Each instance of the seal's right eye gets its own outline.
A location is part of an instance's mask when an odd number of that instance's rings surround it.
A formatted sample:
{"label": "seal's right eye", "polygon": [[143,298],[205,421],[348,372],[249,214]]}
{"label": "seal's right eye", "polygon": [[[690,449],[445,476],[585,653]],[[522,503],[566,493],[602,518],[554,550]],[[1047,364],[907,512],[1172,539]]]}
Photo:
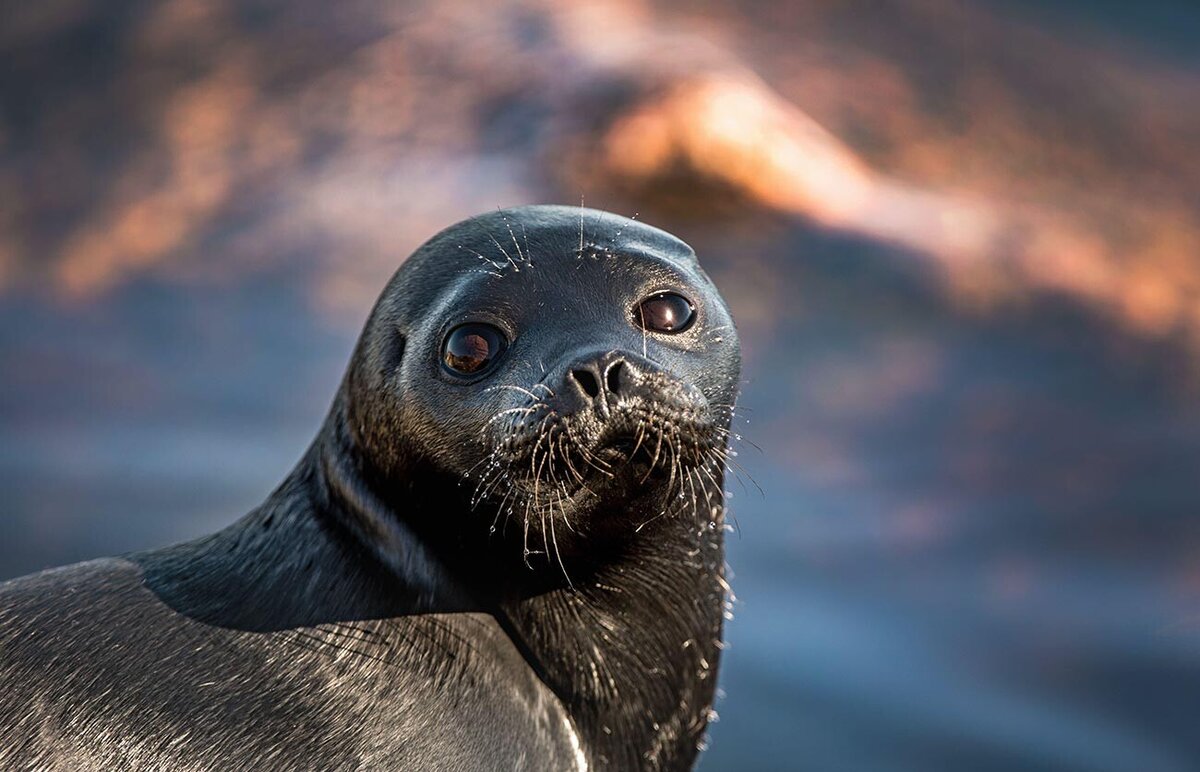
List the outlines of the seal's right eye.
{"label": "seal's right eye", "polygon": [[443,364],[451,372],[458,375],[470,375],[478,373],[486,369],[504,349],[507,343],[504,334],[497,328],[491,325],[479,323],[470,323],[455,328],[447,336],[443,346]]}

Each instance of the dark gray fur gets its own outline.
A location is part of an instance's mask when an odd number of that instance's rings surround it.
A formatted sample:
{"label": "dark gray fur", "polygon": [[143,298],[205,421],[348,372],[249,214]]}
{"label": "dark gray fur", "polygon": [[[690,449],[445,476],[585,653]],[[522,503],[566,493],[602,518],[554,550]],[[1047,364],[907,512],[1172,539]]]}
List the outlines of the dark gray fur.
{"label": "dark gray fur", "polygon": [[[461,222],[424,244],[396,273],[371,314],[325,425],[297,468],[263,504],[223,531],[195,542],[48,571],[0,584],[0,768],[33,770],[430,769],[680,769],[692,766],[710,713],[726,592],[722,572],[724,450],[739,373],[738,343],[726,307],[686,245],[660,230],[601,212],[563,207],[525,207]],[[587,472],[573,483],[564,449],[556,475],[487,461],[503,437],[537,429],[518,417],[570,416],[575,437],[602,466],[625,453],[630,471]],[[483,318],[508,329],[513,343],[496,370],[474,383],[459,382],[440,369],[440,341],[452,325]],[[697,324],[680,336],[645,335],[629,319],[640,298],[663,288],[685,292],[697,303]],[[595,409],[568,392],[569,370],[616,357],[626,360],[621,397]],[[667,436],[671,462],[607,448],[605,438],[630,426]],[[539,405],[531,391],[556,394]],[[517,418],[493,420],[504,409]]]}

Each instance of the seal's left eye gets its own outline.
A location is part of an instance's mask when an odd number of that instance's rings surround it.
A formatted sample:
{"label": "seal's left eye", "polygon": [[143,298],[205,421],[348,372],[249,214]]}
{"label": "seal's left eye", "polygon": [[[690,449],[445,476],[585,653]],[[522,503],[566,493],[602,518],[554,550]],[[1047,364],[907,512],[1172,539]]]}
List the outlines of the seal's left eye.
{"label": "seal's left eye", "polygon": [[666,333],[678,333],[687,329],[694,321],[695,311],[690,301],[681,295],[671,292],[660,292],[642,301],[634,311],[634,321],[648,331]]}
{"label": "seal's left eye", "polygon": [[485,370],[503,350],[506,345],[506,340],[502,332],[494,326],[480,323],[472,323],[457,327],[448,334],[443,346],[443,363],[448,370],[459,375],[469,375]]}

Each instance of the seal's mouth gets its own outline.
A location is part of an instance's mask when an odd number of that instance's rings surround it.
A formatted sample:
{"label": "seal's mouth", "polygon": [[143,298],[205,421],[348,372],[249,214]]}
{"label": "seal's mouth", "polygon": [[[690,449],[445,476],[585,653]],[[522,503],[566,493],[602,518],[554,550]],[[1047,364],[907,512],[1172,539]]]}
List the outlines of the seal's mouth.
{"label": "seal's mouth", "polygon": [[502,507],[518,506],[569,514],[578,510],[580,500],[611,504],[656,490],[661,495],[670,495],[692,470],[721,459],[723,450],[722,433],[703,405],[674,403],[666,400],[652,403],[640,402],[616,405],[603,420],[591,414],[560,413],[544,402],[511,409],[514,418],[495,429],[484,471],[477,481],[473,506],[489,501]]}
{"label": "seal's mouth", "polygon": [[603,433],[591,448],[591,453],[615,470],[627,467],[632,471],[644,472],[643,479],[670,475],[673,467],[702,463],[706,455],[715,451],[717,432],[715,427],[683,420],[678,416],[664,416],[660,415],[637,422],[633,426]]}
{"label": "seal's mouth", "polygon": [[598,445],[594,450],[596,454],[611,463],[618,464],[623,463],[651,465],[652,455],[646,443],[638,441],[634,436],[623,435],[611,439]]}

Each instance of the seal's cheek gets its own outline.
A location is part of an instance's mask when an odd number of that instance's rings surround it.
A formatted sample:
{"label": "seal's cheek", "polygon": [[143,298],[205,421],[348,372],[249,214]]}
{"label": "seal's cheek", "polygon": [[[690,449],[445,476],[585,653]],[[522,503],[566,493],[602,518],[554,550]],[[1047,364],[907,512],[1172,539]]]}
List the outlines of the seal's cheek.
{"label": "seal's cheek", "polygon": [[401,397],[400,419],[396,422],[397,440],[407,443],[411,455],[432,465],[440,471],[461,477],[487,454],[482,430],[487,415],[486,408],[460,390],[452,390],[444,384],[427,382],[416,388],[408,388]]}

